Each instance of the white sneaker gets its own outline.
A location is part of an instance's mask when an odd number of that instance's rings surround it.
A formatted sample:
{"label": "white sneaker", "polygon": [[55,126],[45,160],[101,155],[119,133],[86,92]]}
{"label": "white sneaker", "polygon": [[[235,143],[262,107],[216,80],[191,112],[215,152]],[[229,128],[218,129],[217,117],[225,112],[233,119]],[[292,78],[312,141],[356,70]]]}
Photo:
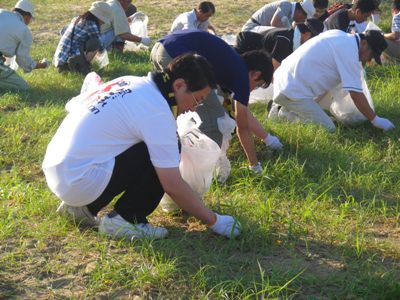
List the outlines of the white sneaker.
{"label": "white sneaker", "polygon": [[96,217],[91,214],[91,213],[86,206],[79,207],[75,207],[67,205],[65,202],[62,202],[56,211],[60,214],[65,215],[71,218],[77,223],[80,225],[91,226],[98,226],[98,221]]}
{"label": "white sneaker", "polygon": [[167,229],[160,227],[154,227],[148,223],[144,223],[134,224],[129,222],[124,219],[118,214],[112,217],[107,214],[101,219],[99,226],[99,233],[103,234],[112,238],[119,239],[124,239],[128,240],[144,238],[154,239],[158,239],[166,237],[168,233]]}

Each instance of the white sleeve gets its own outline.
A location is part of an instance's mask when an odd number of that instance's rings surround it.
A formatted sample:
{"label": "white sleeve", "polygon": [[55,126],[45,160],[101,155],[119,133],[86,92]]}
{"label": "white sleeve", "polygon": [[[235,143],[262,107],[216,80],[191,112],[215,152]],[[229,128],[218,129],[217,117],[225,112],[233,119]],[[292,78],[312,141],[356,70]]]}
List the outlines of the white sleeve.
{"label": "white sleeve", "polygon": [[159,114],[158,115],[154,115],[141,124],[140,129],[143,140],[147,146],[153,166],[160,168],[172,168],[179,167],[180,156],[178,147],[178,143],[176,131],[176,123],[172,116],[173,115]]}
{"label": "white sleeve", "polygon": [[178,16],[173,23],[171,28],[171,32],[182,30],[191,29],[196,29],[196,28],[192,22],[191,22],[188,14],[182,14]]}
{"label": "white sleeve", "polygon": [[358,57],[358,50],[356,56],[356,57],[345,51],[341,51],[335,55],[335,60],[339,74],[342,84],[342,88],[347,91],[363,92],[361,79],[362,67],[361,63]]}
{"label": "white sleeve", "polygon": [[32,43],[32,35],[29,29],[26,29],[21,40],[19,42],[16,52],[16,60],[18,64],[24,71],[25,72],[30,72],[35,68],[37,63],[31,58],[30,54],[29,54]]}

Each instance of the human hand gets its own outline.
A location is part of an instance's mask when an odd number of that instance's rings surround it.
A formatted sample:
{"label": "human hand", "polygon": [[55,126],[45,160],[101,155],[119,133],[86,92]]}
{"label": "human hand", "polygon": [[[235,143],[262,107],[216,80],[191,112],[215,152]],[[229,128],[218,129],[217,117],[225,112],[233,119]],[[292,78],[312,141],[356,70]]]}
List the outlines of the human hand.
{"label": "human hand", "polygon": [[151,38],[147,37],[142,37],[140,42],[144,45],[147,46],[149,46],[150,45],[152,41]]}
{"label": "human hand", "polygon": [[233,238],[239,235],[240,233],[240,229],[241,225],[239,221],[234,219],[232,216],[226,215],[220,215],[216,213],[215,212],[216,218],[216,223],[210,227],[214,232],[220,235],[222,235],[229,238]]}
{"label": "human hand", "polygon": [[264,140],[264,144],[265,142],[266,146],[271,148],[272,149],[277,150],[281,150],[283,147],[283,145],[277,137],[272,135],[273,134],[268,134],[266,138]]}
{"label": "human hand", "polygon": [[249,168],[253,173],[257,174],[261,174],[263,170],[262,169],[261,163],[259,161],[257,164],[253,166],[249,166]]}
{"label": "human hand", "polygon": [[376,127],[382,129],[385,131],[387,131],[395,128],[394,124],[389,120],[384,118],[381,118],[377,116],[370,122]]}

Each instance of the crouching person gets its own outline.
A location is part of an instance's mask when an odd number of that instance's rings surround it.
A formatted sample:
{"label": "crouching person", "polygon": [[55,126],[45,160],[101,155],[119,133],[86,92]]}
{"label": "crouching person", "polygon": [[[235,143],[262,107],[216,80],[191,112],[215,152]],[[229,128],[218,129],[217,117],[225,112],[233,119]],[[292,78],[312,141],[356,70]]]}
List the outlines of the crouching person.
{"label": "crouching person", "polygon": [[96,91],[87,95],[80,95],[74,106],[70,107],[69,112],[49,144],[44,158],[43,167],[48,185],[55,195],[63,201],[57,211],[72,216],[78,223],[97,226],[97,213],[112,201],[114,197],[123,193],[114,206],[114,210],[99,220],[99,233],[115,238],[133,239],[138,238],[163,238],[168,234],[166,229],[150,225],[146,218],[156,209],[165,191],[184,210],[202,221],[217,233],[229,237],[233,237],[239,234],[239,224],[230,216],[218,215],[206,207],[182,178],[178,169],[180,158],[176,134],[177,126],[170,107],[176,105],[179,113],[187,111],[194,111],[215,85],[213,74],[210,66],[204,58],[195,54],[188,54],[175,58],[164,72],[154,72],[145,77],[124,76],[104,84]]}
{"label": "crouching person", "polygon": [[93,2],[89,10],[83,14],[73,19],[64,32],[57,47],[54,57],[54,64],[58,69],[60,71],[73,71],[81,73],[85,75],[91,71],[90,63],[98,51],[104,48],[100,41],[100,25],[110,23],[112,14],[110,6],[106,3],[97,1]]}

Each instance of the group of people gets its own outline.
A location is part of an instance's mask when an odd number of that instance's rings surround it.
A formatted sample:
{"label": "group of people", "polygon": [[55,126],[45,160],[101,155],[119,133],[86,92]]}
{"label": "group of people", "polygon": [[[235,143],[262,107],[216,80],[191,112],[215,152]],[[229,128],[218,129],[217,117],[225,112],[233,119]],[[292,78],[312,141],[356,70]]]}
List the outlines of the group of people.
{"label": "group of people", "polygon": [[[215,213],[205,206],[199,197],[183,179],[179,170],[180,150],[175,119],[177,115],[189,111],[196,111],[201,119],[199,130],[220,146],[226,129],[222,121],[228,113],[236,122],[236,132],[248,160],[250,171],[262,173],[263,169],[256,152],[253,135],[273,150],[284,147],[279,139],[266,131],[248,108],[250,91],[274,84],[273,109],[294,113],[303,121],[316,123],[333,132],[336,126],[315,100],[339,84],[349,93],[359,111],[376,127],[386,130],[394,128],[393,123],[377,115],[368,103],[362,88],[363,64],[373,59],[379,64],[381,53],[387,49],[387,39],[395,41],[398,34],[384,35],[376,30],[354,33],[349,25],[353,19],[358,25],[379,9],[375,0],[355,0],[351,6],[336,4],[328,8],[328,0],[293,2],[283,0],[267,4],[251,16],[237,36],[236,44],[232,47],[216,35],[216,30],[208,20],[215,12],[215,6],[206,0],[193,10],[179,15],[173,23],[170,33],[157,41],[152,48],[150,57],[154,70],[144,77],[124,76],[105,83],[74,98],[74,103],[49,144],[42,166],[49,188],[62,201],[58,211],[74,218],[78,223],[98,227],[99,232],[111,237],[130,239],[146,237],[161,238],[167,235],[167,229],[150,225],[146,219],[157,207],[164,193],[168,194],[180,208],[207,224],[214,232],[231,238],[240,234],[241,224],[232,216]],[[62,71],[77,71],[85,74],[90,71],[89,63],[95,53],[114,44],[132,41],[150,44],[151,40],[132,35],[129,31],[129,12],[133,12],[131,0],[95,1],[87,12],[76,18],[64,29],[55,56],[54,64]],[[33,8],[28,0],[21,0],[7,16],[29,21],[33,14]],[[111,212],[100,218],[97,214],[122,192]],[[30,69],[37,68],[49,62],[30,62]],[[23,62],[18,56],[18,52],[4,52],[5,56],[17,55],[17,63]],[[0,12],[0,24],[6,11]],[[393,30],[400,31],[397,23]]]}

